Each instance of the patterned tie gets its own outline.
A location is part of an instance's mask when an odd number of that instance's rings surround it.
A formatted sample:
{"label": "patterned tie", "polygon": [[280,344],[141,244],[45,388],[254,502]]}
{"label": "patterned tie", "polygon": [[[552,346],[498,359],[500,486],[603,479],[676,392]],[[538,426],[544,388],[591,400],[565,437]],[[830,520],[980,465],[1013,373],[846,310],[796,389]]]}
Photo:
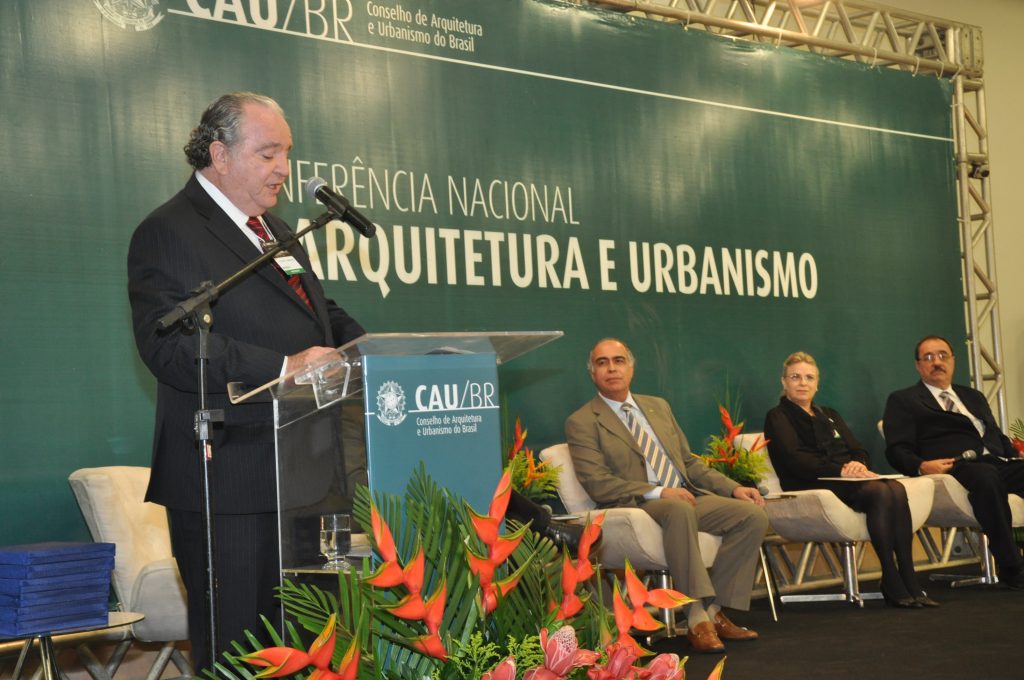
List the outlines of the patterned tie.
{"label": "patterned tie", "polygon": [[[312,309],[311,303],[301,283],[299,274],[287,275],[274,261],[274,267],[287,281],[290,286],[303,301]],[[266,229],[258,217],[249,217],[246,224],[256,235],[262,244],[272,241]]]}
{"label": "patterned tie", "polygon": [[945,412],[962,413],[952,398],[952,396],[949,391],[943,391],[939,393],[942,400]]}
{"label": "patterned tie", "polygon": [[686,486],[680,473],[658,441],[648,433],[634,416],[632,404],[624,403],[621,408],[625,418],[625,423],[638,444],[644,457],[654,471],[657,478],[664,487],[676,488]]}

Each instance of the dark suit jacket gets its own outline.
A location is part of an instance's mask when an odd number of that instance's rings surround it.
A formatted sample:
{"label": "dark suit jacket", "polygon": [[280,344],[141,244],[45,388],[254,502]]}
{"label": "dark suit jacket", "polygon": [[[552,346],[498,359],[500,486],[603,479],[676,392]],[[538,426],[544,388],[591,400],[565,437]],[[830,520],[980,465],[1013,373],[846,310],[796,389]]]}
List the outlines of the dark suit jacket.
{"label": "dark suit jacket", "polygon": [[[633,506],[643,502],[643,495],[657,486],[648,482],[645,460],[635,439],[620,419],[600,396],[595,397],[570,416],[565,423],[566,436],[576,473],[581,483],[593,500],[603,507]],[[633,394],[634,399],[643,412],[672,461],[684,476],[688,485],[704,492],[730,497],[738,484],[707,466],[692,454],[686,438],[666,401],[660,398]]]}
{"label": "dark suit jacket", "polygon": [[[199,511],[201,468],[192,430],[193,413],[198,407],[194,335],[183,335],[178,327],[162,333],[156,323],[202,281],[221,282],[260,253],[220,208],[193,176],[180,192],[145,218],[133,234],[128,253],[129,294],[136,342],[141,358],[158,381],[152,471],[147,499],[180,510]],[[225,425],[214,428],[213,474],[215,486],[214,512],[222,513],[269,512],[276,508],[276,498],[272,407],[270,403],[230,405],[225,391],[228,381],[240,381],[257,387],[279,376],[285,357],[315,345],[338,346],[363,334],[363,328],[339,306],[327,299],[303,249],[297,245],[290,250],[307,271],[300,278],[314,309],[307,306],[269,262],[212,304],[214,321],[209,338],[209,409],[225,409]],[[267,213],[262,217],[277,239],[290,233],[286,223]]]}
{"label": "dark suit jacket", "polygon": [[812,405],[817,415],[813,418],[783,395],[779,404],[768,412],[765,419],[764,436],[770,442],[769,455],[783,490],[794,490],[823,488],[819,477],[840,476],[843,465],[854,460],[869,466],[868,453],[839,414],[831,408]]}
{"label": "dark suit jacket", "polygon": [[886,444],[886,456],[893,467],[906,475],[916,475],[922,461],[955,456],[972,449],[981,455],[983,447],[996,456],[1017,457],[1012,444],[996,424],[988,402],[982,393],[968,386],[952,385],[953,390],[971,413],[983,421],[985,428],[984,438],[980,437],[971,420],[962,414],[950,413],[943,410],[923,382],[918,382],[915,386],[894,392],[888,397],[883,422]]}

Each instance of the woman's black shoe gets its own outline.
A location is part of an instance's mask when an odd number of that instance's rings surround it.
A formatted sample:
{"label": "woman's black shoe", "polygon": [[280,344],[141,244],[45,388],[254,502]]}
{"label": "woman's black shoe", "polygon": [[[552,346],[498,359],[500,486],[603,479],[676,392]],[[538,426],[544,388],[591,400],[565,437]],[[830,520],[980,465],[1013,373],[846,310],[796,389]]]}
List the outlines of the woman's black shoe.
{"label": "woman's black shoe", "polygon": [[931,598],[926,595],[922,594],[913,598],[918,604],[919,606],[927,608],[934,608],[940,606],[939,602]]}
{"label": "woman's black shoe", "polygon": [[914,597],[910,596],[895,598],[890,597],[883,588],[881,592],[884,600],[887,605],[896,608],[902,608],[906,609],[913,608],[921,608],[925,606]]}

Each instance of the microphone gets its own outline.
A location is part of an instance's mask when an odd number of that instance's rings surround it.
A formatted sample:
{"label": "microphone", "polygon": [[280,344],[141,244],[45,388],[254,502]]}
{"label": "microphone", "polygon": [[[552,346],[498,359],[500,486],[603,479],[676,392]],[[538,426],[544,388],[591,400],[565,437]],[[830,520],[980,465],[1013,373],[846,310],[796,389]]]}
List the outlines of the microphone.
{"label": "microphone", "polygon": [[767,496],[771,493],[769,489],[766,485],[762,484],[758,484],[756,488],[761,496],[763,497]]}
{"label": "microphone", "polygon": [[970,461],[975,460],[979,458],[978,454],[973,450],[969,449],[964,451],[960,454],[952,458],[954,463],[962,461]]}
{"label": "microphone", "polygon": [[351,206],[350,201],[342,195],[333,191],[325,180],[319,177],[313,177],[306,182],[305,189],[307,196],[312,200],[318,201],[328,208],[336,217],[354,227],[363,235],[368,238],[375,236],[376,226],[368,219]]}

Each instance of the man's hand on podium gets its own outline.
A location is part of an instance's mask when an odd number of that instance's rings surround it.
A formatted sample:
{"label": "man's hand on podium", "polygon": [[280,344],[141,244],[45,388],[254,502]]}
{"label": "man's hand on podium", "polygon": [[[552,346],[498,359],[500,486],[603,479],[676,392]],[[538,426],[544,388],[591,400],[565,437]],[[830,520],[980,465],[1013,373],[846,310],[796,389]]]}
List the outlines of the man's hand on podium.
{"label": "man's hand on podium", "polygon": [[313,346],[301,352],[287,357],[286,373],[291,373],[302,368],[307,365],[312,363],[317,359],[326,355],[335,352],[334,348],[319,346]]}

